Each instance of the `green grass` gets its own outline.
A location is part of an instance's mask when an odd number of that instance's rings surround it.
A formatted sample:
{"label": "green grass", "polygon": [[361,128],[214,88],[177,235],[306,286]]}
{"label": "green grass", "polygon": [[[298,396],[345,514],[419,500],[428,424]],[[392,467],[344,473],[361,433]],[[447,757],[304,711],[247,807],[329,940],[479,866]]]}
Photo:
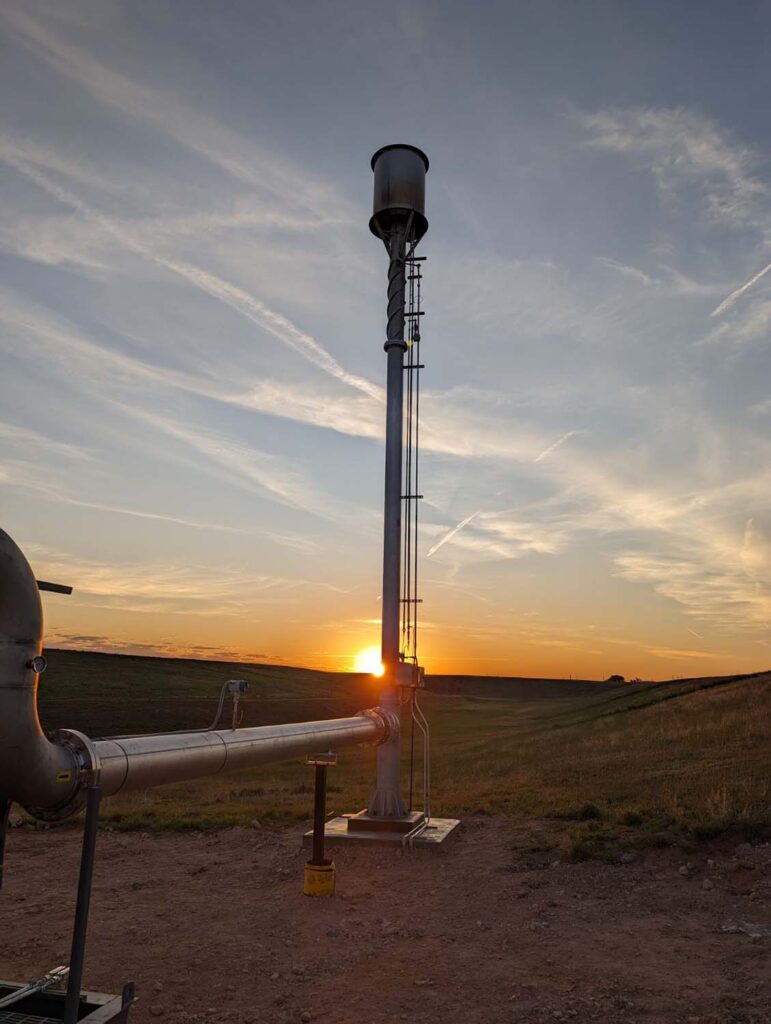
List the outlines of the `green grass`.
{"label": "green grass", "polygon": [[[686,843],[731,830],[751,837],[771,834],[771,780],[768,769],[771,728],[771,673],[746,676],[618,686],[586,682],[516,680],[432,679],[422,701],[432,727],[433,813],[441,815],[503,815],[515,821],[533,847],[560,846],[574,859],[607,855],[619,845],[678,841]],[[246,677],[250,684],[243,725],[252,725],[340,716],[377,703],[377,683],[366,677],[273,667],[51,651],[40,697],[41,717],[46,727],[68,726],[96,735],[207,727],[224,678]],[[108,827],[152,829],[213,828],[250,824],[279,825],[309,819],[312,802],[310,769],[297,761],[114,797],[103,805]],[[367,804],[374,773],[374,752],[370,749],[341,750],[340,765],[331,772],[328,811],[353,811]]]}

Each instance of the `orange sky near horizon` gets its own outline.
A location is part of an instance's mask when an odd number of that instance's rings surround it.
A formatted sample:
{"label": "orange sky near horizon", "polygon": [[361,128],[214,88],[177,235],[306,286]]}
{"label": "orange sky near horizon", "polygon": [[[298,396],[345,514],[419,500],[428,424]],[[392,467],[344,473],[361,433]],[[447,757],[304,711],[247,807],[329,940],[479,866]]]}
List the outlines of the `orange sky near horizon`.
{"label": "orange sky near horizon", "polygon": [[[215,614],[198,616],[192,625],[181,615],[130,612],[78,603],[77,593],[70,598],[44,594],[48,646],[139,655],[277,664],[344,672],[361,671],[360,656],[371,649],[379,649],[379,618],[314,618],[309,610],[294,606],[290,619],[272,615],[264,606],[254,624]],[[755,652],[734,651],[694,658],[692,650],[677,648],[678,626],[667,631],[665,623],[652,626],[650,640],[633,641],[620,629],[587,622],[561,626],[533,611],[511,616],[510,625],[500,616],[466,626],[429,620],[419,626],[421,659],[428,673],[441,674],[602,679],[613,673],[653,680],[757,671],[765,666]],[[459,610],[447,601],[444,607],[448,618]],[[89,632],[78,632],[87,621]]]}

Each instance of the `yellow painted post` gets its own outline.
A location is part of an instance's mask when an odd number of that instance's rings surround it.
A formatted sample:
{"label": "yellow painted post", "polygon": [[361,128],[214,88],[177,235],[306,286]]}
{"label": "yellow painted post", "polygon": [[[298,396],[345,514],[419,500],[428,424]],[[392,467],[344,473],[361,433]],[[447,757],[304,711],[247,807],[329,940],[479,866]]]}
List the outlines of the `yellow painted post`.
{"label": "yellow painted post", "polygon": [[315,767],[314,825],[313,835],[312,858],[305,864],[303,890],[304,894],[310,896],[332,896],[335,890],[335,864],[325,859],[324,850],[326,806],[326,785],[327,767],[336,764],[337,756],[331,752],[324,754],[307,757],[306,764]]}

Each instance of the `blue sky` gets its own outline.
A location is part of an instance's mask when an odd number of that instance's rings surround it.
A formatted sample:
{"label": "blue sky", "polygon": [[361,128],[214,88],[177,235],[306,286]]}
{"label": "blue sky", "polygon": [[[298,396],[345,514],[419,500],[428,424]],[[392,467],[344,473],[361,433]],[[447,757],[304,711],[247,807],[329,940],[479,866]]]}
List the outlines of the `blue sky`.
{"label": "blue sky", "polygon": [[370,154],[388,141],[416,143],[428,153],[426,267],[422,564],[425,660],[429,670],[552,675],[686,675],[765,668],[771,656],[770,370],[771,260],[768,85],[769,4],[495,3],[358,3],[33,2],[0,2],[0,166],[3,200],[0,210],[0,503],[3,525],[23,545],[39,574],[74,584],[73,598],[46,597],[49,643],[104,649],[257,658],[345,669],[358,649],[378,641],[382,470],[385,254],[367,230],[371,192]]}

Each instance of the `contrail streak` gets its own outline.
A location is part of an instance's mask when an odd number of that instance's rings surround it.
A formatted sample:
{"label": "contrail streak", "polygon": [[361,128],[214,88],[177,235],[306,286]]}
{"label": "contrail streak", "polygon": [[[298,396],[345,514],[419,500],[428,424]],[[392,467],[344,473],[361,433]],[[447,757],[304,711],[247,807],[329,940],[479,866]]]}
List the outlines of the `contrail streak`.
{"label": "contrail streak", "polygon": [[734,302],[766,275],[771,269],[771,262],[748,281],[730,294],[711,312],[710,316],[715,317],[720,315],[733,305]]}
{"label": "contrail streak", "polygon": [[427,553],[426,557],[430,557],[459,532],[476,518],[480,514],[482,510],[478,510],[473,513],[461,521],[439,540]]}
{"label": "contrail streak", "polygon": [[76,196],[53,181],[22,157],[11,151],[7,145],[0,145],[0,158],[12,166],[46,192],[100,227],[128,250],[183,278],[191,284],[233,309],[294,350],[327,374],[379,401],[383,401],[383,390],[370,381],[345,370],[323,346],[281,314],[271,309],[247,291],[195,265],[162,256]]}
{"label": "contrail streak", "polygon": [[575,435],[579,431],[573,430],[566,433],[539,454],[533,461],[537,463],[543,460],[570,438]]}

